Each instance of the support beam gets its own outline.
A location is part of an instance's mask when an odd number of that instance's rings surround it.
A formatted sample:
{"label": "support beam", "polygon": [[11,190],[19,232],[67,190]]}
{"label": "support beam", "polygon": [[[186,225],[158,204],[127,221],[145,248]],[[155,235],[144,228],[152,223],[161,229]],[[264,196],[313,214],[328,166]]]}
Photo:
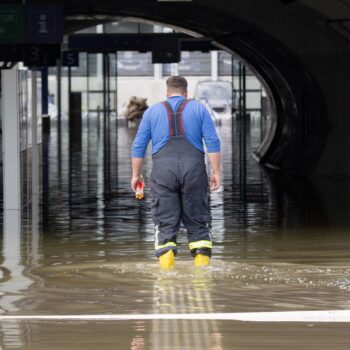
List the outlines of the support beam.
{"label": "support beam", "polygon": [[19,91],[18,70],[17,65],[10,70],[1,70],[2,77],[1,81],[2,87],[2,123],[3,145],[3,178],[4,210],[20,210],[21,206],[21,187],[20,154],[20,136],[19,113]]}

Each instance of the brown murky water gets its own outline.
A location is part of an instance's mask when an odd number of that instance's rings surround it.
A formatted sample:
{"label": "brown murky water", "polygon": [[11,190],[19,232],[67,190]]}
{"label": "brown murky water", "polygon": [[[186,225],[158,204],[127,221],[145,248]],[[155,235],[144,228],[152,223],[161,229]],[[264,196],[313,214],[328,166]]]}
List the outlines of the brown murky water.
{"label": "brown murky water", "polygon": [[[63,134],[62,149],[58,149],[55,131],[43,144],[43,194],[40,199],[35,198],[20,217],[8,212],[4,218],[4,231],[1,249],[1,268],[0,315],[25,315],[148,314],[328,310],[350,309],[350,184],[348,180],[328,181],[309,181],[268,172],[257,165],[250,155],[261,139],[259,118],[251,117],[245,136],[241,121],[236,119],[232,133],[231,123],[224,123],[219,129],[223,146],[223,186],[219,192],[211,194],[212,229],[215,246],[212,264],[208,269],[195,269],[187,247],[185,231],[180,233],[180,246],[175,268],[168,272],[160,272],[153,251],[153,228],[149,208],[150,198],[148,186],[144,202],[134,200],[129,188],[130,173],[129,154],[135,130],[116,126],[116,121],[111,119],[109,137],[104,137],[102,119],[98,125],[96,115],[90,115],[89,123],[85,118],[82,148],[75,146],[70,158],[67,138]],[[136,321],[13,321],[0,323],[0,349],[213,349],[348,349],[350,344],[350,324],[273,323],[197,320]],[[148,157],[144,170],[145,181],[149,178],[151,165]]]}

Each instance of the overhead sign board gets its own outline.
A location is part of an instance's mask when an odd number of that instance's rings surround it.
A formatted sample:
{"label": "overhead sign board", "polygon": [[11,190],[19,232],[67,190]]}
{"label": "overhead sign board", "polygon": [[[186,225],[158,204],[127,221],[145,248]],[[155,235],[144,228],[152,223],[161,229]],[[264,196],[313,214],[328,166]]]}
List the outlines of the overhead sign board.
{"label": "overhead sign board", "polygon": [[168,40],[170,45],[177,45],[178,42],[181,50],[188,51],[202,51],[207,52],[211,50],[217,50],[218,48],[212,44],[213,40],[212,38],[194,38],[182,33],[153,33],[151,34],[142,33],[138,34],[73,34],[68,37],[68,46],[70,50],[85,52],[106,52],[129,51],[134,51],[145,52],[154,51],[154,43],[159,41],[166,44]]}
{"label": "overhead sign board", "polygon": [[157,39],[153,41],[152,50],[152,63],[177,63],[181,61],[181,53],[179,40],[176,38],[170,39],[172,40]]}
{"label": "overhead sign board", "polygon": [[26,4],[24,5],[0,5],[0,44],[56,44],[62,42],[63,32],[63,9],[62,5],[38,5]]}

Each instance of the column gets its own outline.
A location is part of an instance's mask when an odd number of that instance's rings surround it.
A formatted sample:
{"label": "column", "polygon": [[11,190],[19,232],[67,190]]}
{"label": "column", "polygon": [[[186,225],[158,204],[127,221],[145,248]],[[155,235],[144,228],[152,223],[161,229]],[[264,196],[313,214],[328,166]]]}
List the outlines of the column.
{"label": "column", "polygon": [[37,118],[38,118],[37,103],[37,72],[32,70],[31,77],[31,102],[30,100],[31,105],[32,125],[31,124],[32,138],[32,149],[31,147],[32,155],[31,153],[32,161],[32,196],[39,196],[39,162],[37,141],[38,139],[37,131],[38,131],[37,127],[38,123]]}
{"label": "column", "polygon": [[21,206],[21,192],[20,169],[20,139],[19,116],[19,91],[18,70],[17,65],[9,70],[1,70],[2,77],[1,81],[2,87],[2,118],[3,150],[3,182],[4,210],[20,210]]}
{"label": "column", "polygon": [[218,51],[211,51],[211,78],[213,81],[217,81],[218,79]]}
{"label": "column", "polygon": [[[161,64],[154,64],[154,79],[157,80],[162,80],[163,76],[163,65]],[[162,26],[158,25],[154,25],[154,32],[157,33],[161,33],[162,31]]]}

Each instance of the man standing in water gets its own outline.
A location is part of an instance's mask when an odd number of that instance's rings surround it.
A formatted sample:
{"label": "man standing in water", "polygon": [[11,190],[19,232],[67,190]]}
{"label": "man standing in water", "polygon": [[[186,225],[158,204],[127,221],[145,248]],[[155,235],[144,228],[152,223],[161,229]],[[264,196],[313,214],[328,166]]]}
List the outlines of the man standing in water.
{"label": "man standing in water", "polygon": [[210,231],[210,216],[208,204],[208,178],[204,158],[203,139],[205,143],[212,171],[209,182],[211,190],[216,191],[220,185],[220,165],[221,161],[220,142],[210,115],[206,108],[198,102],[193,100],[187,100],[187,82],[185,78],[180,76],[171,76],[167,81],[167,100],[152,106],[145,111],[132,147],[132,168],[133,172],[131,186],[134,191],[140,178],[142,165],[148,143],[152,139],[152,153],[153,165],[151,179],[152,201],[152,212],[155,225],[155,251],[160,263],[161,268],[166,269],[171,268],[174,264],[174,257],[177,252],[177,235],[181,220],[187,229],[190,250],[194,260],[195,266],[209,265],[212,249],[212,241]]}

